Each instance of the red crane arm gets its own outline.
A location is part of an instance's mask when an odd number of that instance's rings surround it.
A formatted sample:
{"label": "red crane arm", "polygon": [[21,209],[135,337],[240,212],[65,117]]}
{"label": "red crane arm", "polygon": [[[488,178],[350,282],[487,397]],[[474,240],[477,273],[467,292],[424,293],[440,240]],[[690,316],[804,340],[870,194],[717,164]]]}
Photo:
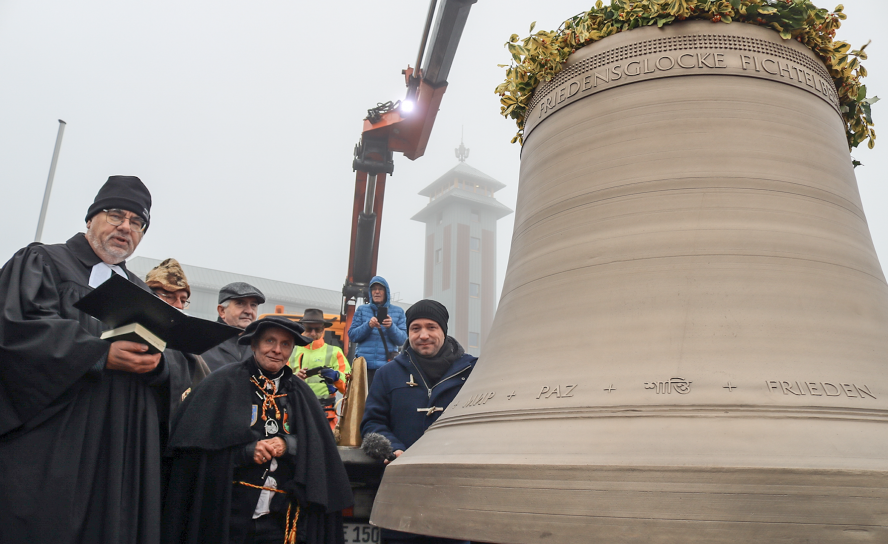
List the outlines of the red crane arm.
{"label": "red crane arm", "polygon": [[415,160],[424,154],[447,84],[446,80],[471,7],[478,0],[440,0],[434,29],[430,34],[432,19],[438,0],[430,0],[430,7],[417,62],[422,64],[418,74],[410,67],[403,71],[408,88],[405,100],[394,103],[389,102],[370,109],[364,121],[361,139],[356,147],[353,165],[356,175],[348,271],[343,288],[341,313],[345,321],[344,350],[349,354],[348,335],[358,298],[364,298],[370,279],[376,274],[386,175],[393,172],[393,152],[401,152],[410,160]]}

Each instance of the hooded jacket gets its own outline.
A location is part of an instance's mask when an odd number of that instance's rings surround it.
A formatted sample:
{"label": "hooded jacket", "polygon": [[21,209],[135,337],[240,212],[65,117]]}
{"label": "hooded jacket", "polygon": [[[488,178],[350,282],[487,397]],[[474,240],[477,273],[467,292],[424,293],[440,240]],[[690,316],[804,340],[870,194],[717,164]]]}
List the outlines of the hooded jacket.
{"label": "hooded jacket", "polygon": [[354,315],[348,334],[350,342],[357,343],[358,347],[355,352],[355,357],[365,357],[368,370],[376,370],[387,363],[386,350],[378,330],[383,331],[389,352],[396,352],[407,339],[406,317],[403,309],[391,303],[391,294],[389,286],[385,279],[379,276],[374,276],[369,285],[380,284],[385,287],[386,298],[383,304],[388,310],[388,314],[392,319],[392,326],[387,329],[381,327],[377,329],[369,327],[369,320],[377,314],[379,305],[372,302],[358,307]]}
{"label": "hooded jacket", "polygon": [[376,373],[368,394],[360,434],[377,433],[385,436],[390,440],[393,450],[405,450],[418,440],[424,433],[440,416],[443,411],[418,411],[436,407],[445,408],[450,405],[476,363],[477,357],[467,354],[455,339],[448,336],[445,341],[459,356],[436,384],[427,384],[410,348],[404,351],[391,362]]}

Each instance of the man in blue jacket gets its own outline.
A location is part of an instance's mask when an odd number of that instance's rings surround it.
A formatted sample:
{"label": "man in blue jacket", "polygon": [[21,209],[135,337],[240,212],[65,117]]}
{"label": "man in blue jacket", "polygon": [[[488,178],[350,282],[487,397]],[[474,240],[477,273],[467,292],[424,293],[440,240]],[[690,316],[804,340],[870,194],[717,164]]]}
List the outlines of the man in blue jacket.
{"label": "man in blue jacket", "polygon": [[[372,383],[376,370],[393,359],[407,338],[405,314],[401,308],[392,304],[389,286],[385,279],[379,276],[371,278],[370,287],[371,302],[356,309],[348,334],[349,341],[358,344],[354,357],[364,357],[367,363],[368,385]],[[380,312],[386,313],[383,318],[379,320]]]}
{"label": "man in blue jacket", "polygon": [[[467,354],[454,338],[447,336],[448,311],[440,302],[426,299],[418,302],[407,310],[406,317],[409,346],[389,364],[379,369],[376,379],[370,387],[361,428],[362,437],[372,432],[382,434],[391,442],[394,455],[398,457],[422,436],[426,429],[437,420],[443,411],[454,399],[477,361],[477,357]],[[383,542],[396,544],[447,544],[459,541],[409,534],[384,529],[382,533]]]}

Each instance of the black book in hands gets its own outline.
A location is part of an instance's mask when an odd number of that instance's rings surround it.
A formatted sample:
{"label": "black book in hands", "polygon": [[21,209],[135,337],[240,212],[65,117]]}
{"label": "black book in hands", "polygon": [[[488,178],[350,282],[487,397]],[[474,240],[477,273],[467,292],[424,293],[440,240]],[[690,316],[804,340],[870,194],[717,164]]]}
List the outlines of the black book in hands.
{"label": "black book in hands", "polygon": [[130,341],[147,345],[149,349],[147,353],[151,354],[163,352],[166,346],[166,342],[138,323],[133,323],[102,332],[100,339],[113,341]]}
{"label": "black book in hands", "polygon": [[240,329],[224,324],[187,315],[183,312],[117,274],[112,274],[111,278],[79,300],[74,307],[100,320],[109,329],[101,337],[110,341],[123,340],[136,341],[148,345],[151,353],[161,351],[166,347],[188,353],[199,354],[242,332]]}

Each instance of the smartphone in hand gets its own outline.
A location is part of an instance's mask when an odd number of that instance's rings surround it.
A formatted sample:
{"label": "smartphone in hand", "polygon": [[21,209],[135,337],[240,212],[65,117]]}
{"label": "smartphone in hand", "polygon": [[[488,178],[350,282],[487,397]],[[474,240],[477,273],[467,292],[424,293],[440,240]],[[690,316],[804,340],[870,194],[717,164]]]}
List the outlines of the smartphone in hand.
{"label": "smartphone in hand", "polygon": [[377,313],[376,315],[377,321],[381,324],[388,316],[387,306],[382,306],[377,309]]}

